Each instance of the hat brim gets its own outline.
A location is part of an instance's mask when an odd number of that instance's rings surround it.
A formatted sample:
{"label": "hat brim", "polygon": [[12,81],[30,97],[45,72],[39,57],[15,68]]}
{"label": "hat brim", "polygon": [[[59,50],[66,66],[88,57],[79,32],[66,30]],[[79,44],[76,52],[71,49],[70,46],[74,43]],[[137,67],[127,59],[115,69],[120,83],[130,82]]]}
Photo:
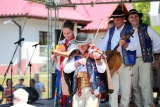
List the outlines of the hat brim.
{"label": "hat brim", "polygon": [[144,13],[130,13],[132,14],[127,14],[126,17],[128,20],[129,15],[134,14],[138,14],[139,18],[142,18],[143,14]]}
{"label": "hat brim", "polygon": [[126,15],[117,16],[119,15],[115,16],[111,16],[107,18],[122,18],[126,16]]}
{"label": "hat brim", "polygon": [[88,40],[84,42],[77,42],[75,38],[72,42],[72,43],[78,46],[81,45],[85,45],[89,43],[92,43],[92,39],[90,38],[88,38]]}

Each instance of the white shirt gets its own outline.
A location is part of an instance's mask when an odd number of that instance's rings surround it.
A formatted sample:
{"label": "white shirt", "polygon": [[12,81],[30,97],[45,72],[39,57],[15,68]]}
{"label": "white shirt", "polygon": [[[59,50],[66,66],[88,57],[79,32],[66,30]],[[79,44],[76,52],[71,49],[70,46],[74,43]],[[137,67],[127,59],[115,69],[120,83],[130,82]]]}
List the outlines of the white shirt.
{"label": "white shirt", "polygon": [[[66,45],[69,46],[67,48],[67,52],[70,52],[75,49],[78,49],[78,46],[71,43],[72,41],[73,40],[69,41],[70,42]],[[56,68],[59,69],[60,65],[60,59],[61,58],[57,57],[57,61],[58,61],[56,64]],[[63,61],[63,66],[65,64],[68,58],[69,57],[65,57],[65,59]],[[60,41],[60,45],[61,44],[65,43],[65,40],[67,39],[64,39]]]}
{"label": "white shirt", "polygon": [[[70,73],[76,70],[76,66],[75,68],[74,63],[75,62],[74,58],[71,60],[65,65],[64,70],[65,73]],[[104,73],[106,69],[106,66],[104,62],[102,65],[98,65],[96,62],[96,66],[99,73]],[[82,72],[86,72],[87,70],[86,66],[81,66],[79,70],[78,68],[79,71],[77,72],[81,71]]]}
{"label": "white shirt", "polygon": [[[117,44],[118,44],[120,39],[120,35],[123,29],[124,25],[122,27],[118,29],[115,27],[115,28],[113,36],[111,40],[111,50],[113,50]],[[98,47],[99,48],[104,52],[106,52],[108,44],[109,38],[109,29],[105,37],[100,43]],[[136,50],[138,45],[137,46],[138,42],[137,44],[137,37],[136,39],[133,35],[133,37],[130,37],[130,42],[127,48],[126,49],[126,50],[135,51]],[[122,53],[121,46],[119,46],[117,50],[117,51],[121,53],[122,56]]]}
{"label": "white shirt", "polygon": [[[160,53],[160,36],[156,33],[158,32],[155,32],[152,28],[148,26],[147,31],[148,35],[150,38],[152,42],[153,53]],[[135,35],[133,36],[137,38],[138,46],[136,52],[137,56],[142,56],[141,48],[140,43],[139,36],[138,35],[138,31],[137,33],[138,29],[137,28],[133,28],[135,31],[133,35]]]}

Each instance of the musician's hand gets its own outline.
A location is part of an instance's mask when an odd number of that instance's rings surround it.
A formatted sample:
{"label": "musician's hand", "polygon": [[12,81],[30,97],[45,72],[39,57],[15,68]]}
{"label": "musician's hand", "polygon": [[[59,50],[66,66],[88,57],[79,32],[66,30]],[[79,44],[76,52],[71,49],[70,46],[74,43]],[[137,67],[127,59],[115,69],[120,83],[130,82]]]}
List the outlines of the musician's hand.
{"label": "musician's hand", "polygon": [[127,42],[124,40],[120,40],[119,43],[120,46],[122,46]]}
{"label": "musician's hand", "polygon": [[55,49],[53,49],[52,52],[54,55],[58,55],[58,53],[59,51]]}
{"label": "musician's hand", "polygon": [[154,70],[157,70],[159,66],[159,60],[155,60],[154,63],[154,68],[153,66]]}
{"label": "musician's hand", "polygon": [[54,55],[51,55],[51,58],[53,62],[57,62],[57,57],[54,53]]}
{"label": "musician's hand", "polygon": [[101,58],[101,54],[97,52],[93,52],[93,58],[97,60],[100,60]]}
{"label": "musician's hand", "polygon": [[74,64],[76,68],[80,66],[81,65],[86,65],[86,58],[82,58],[76,61],[75,62]]}
{"label": "musician's hand", "polygon": [[124,40],[120,40],[119,43],[119,45],[125,48],[127,48],[129,44]]}

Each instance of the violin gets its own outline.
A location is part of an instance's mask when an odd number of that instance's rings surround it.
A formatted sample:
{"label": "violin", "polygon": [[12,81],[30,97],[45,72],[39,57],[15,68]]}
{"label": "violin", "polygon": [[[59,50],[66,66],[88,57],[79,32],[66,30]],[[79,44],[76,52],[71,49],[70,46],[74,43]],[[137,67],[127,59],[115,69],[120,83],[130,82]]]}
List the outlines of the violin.
{"label": "violin", "polygon": [[66,45],[64,44],[60,44],[62,45],[56,45],[56,49],[54,49],[50,50],[50,51],[53,55],[56,50],[62,52],[66,52],[67,48],[66,50]]}
{"label": "violin", "polygon": [[83,54],[84,57],[89,58],[95,59],[94,56],[94,54],[95,52],[100,54],[100,57],[95,60],[100,60],[102,57],[103,52],[98,48],[92,44],[89,45],[91,46],[89,46],[87,51]]}

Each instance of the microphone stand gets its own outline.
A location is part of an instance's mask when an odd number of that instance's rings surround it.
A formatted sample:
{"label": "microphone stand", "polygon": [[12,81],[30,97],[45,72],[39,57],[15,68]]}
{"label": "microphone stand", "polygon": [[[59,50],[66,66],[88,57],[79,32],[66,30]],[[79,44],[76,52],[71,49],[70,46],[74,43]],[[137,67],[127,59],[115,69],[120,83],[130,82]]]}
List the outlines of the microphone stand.
{"label": "microphone stand", "polygon": [[[27,67],[24,74],[25,75],[29,65],[30,68],[30,81],[31,79],[31,68],[32,66],[31,61],[34,54],[37,46],[39,44],[35,45],[33,46],[35,46],[34,50],[30,59]],[[30,84],[29,97],[31,97],[31,82]],[[33,102],[28,99],[28,103],[32,103]],[[40,104],[43,105],[45,104]]]}
{"label": "microphone stand", "polygon": [[[24,74],[25,75],[28,68],[29,66],[30,70],[29,68],[30,74],[29,73],[30,76],[30,81],[31,79],[31,68],[32,66],[31,61],[36,49],[37,45],[36,44],[34,50],[30,59],[27,67]],[[31,90],[29,92],[29,98],[31,94],[30,95],[31,91]],[[31,103],[31,100],[30,102],[28,98],[28,102]],[[31,82],[30,84],[30,89],[31,89]]]}
{"label": "microphone stand", "polygon": [[31,65],[32,67],[31,61],[36,49],[37,45],[35,45],[35,48],[30,59],[27,67],[24,74],[25,75],[29,65],[30,68],[30,80],[31,78]]}
{"label": "microphone stand", "polygon": [[[19,45],[20,45],[21,41],[19,41],[16,47],[11,60],[7,69],[4,75],[4,80],[3,78],[2,87],[3,85],[3,84],[6,78],[6,76],[8,72],[10,67],[11,67],[11,83],[12,81],[13,66],[13,62],[12,61],[14,57]],[[9,105],[13,105],[13,98],[12,100],[13,96],[12,87],[11,85],[11,97],[10,95],[11,99],[11,104]]]}

